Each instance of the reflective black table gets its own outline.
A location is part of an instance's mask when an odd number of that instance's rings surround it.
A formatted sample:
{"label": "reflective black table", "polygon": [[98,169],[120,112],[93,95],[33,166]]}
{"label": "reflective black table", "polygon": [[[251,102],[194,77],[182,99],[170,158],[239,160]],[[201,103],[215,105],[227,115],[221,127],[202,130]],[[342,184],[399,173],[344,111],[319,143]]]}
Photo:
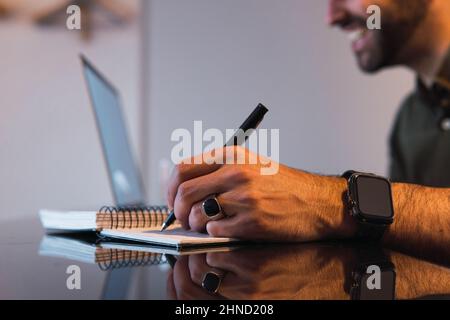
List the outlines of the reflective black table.
{"label": "reflective black table", "polygon": [[0,299],[290,299],[445,299],[450,298],[450,269],[447,263],[433,262],[394,251],[352,243],[268,244],[255,244],[232,248],[213,248],[211,252],[183,255],[165,254],[163,249],[149,246],[138,246],[128,243],[122,245],[103,243],[99,245],[93,235],[46,235],[37,218],[0,223]]}

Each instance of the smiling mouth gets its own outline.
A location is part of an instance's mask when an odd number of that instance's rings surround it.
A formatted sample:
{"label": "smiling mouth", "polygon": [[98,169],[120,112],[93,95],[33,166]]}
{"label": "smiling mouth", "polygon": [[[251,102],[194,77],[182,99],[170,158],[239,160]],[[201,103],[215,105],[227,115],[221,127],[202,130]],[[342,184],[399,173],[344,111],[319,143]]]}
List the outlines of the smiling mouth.
{"label": "smiling mouth", "polygon": [[349,30],[348,33],[348,38],[352,45],[352,49],[356,52],[360,51],[367,45],[367,41],[368,29],[364,28],[357,28],[359,29]]}
{"label": "smiling mouth", "polygon": [[348,34],[348,38],[352,43],[359,40],[363,38],[367,31],[366,29],[357,29],[359,30],[350,31]]}

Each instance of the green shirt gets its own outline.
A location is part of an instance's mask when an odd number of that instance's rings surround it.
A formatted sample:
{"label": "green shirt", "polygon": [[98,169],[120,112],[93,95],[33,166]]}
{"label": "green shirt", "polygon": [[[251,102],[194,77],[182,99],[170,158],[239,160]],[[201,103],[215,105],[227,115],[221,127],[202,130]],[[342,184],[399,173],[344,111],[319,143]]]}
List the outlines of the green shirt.
{"label": "green shirt", "polygon": [[427,88],[419,79],[415,90],[403,103],[398,114],[390,139],[391,162],[390,167],[391,180],[395,182],[403,182],[438,187],[450,187],[450,51],[432,87]]}

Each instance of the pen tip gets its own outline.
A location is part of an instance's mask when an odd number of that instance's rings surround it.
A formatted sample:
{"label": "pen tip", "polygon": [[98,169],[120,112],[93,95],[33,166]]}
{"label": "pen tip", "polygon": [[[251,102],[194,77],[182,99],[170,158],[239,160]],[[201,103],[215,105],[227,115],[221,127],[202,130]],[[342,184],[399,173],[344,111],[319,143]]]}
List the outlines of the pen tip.
{"label": "pen tip", "polygon": [[160,232],[164,231],[167,227],[165,223],[162,225],[161,231],[160,229]]}

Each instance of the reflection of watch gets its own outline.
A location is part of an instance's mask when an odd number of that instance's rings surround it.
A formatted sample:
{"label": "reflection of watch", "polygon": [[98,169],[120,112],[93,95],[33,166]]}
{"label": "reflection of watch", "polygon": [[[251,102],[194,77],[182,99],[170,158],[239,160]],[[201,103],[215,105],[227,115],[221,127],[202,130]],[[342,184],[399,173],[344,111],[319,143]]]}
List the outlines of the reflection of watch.
{"label": "reflection of watch", "polygon": [[342,176],[348,181],[348,188],[346,196],[346,205],[351,216],[356,219],[358,226],[357,236],[366,240],[379,241],[383,236],[387,228],[393,222],[394,214],[392,198],[391,187],[389,180],[385,178],[371,174],[367,174],[353,171],[347,171]]}
{"label": "reflection of watch", "polygon": [[389,256],[384,253],[382,247],[372,247],[368,246],[355,249],[357,261],[351,272],[349,287],[347,291],[349,293],[352,300],[395,300],[395,289],[396,277],[395,266],[390,260]]}

